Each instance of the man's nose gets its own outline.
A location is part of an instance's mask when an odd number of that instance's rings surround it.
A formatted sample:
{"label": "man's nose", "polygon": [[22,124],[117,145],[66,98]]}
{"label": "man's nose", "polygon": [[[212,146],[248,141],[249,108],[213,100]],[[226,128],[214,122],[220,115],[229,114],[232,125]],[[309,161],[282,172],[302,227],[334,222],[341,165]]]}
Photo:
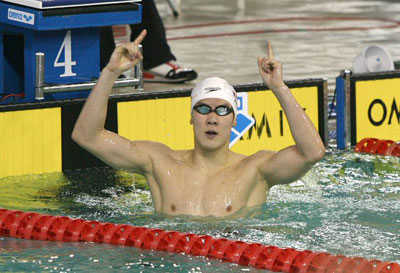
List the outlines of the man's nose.
{"label": "man's nose", "polygon": [[211,125],[215,125],[219,122],[218,121],[215,115],[217,114],[213,113],[209,113],[208,115],[207,124]]}

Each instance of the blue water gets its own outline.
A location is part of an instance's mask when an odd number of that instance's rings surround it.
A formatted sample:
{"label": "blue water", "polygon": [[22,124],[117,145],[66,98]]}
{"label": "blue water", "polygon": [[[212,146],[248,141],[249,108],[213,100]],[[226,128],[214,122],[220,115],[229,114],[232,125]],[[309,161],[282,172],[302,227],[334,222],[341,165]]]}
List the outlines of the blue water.
{"label": "blue water", "polygon": [[[302,179],[289,185],[272,187],[267,203],[260,207],[242,211],[232,217],[220,219],[214,218],[170,217],[154,214],[150,196],[143,178],[137,175],[116,172],[108,168],[72,171],[68,172],[5,178],[0,179],[0,207],[107,222],[120,223],[192,233],[279,246],[375,259],[400,263],[400,186],[400,158],[332,151]],[[266,272],[255,269],[203,258],[108,245],[89,243],[66,243],[33,241],[4,237],[0,237],[0,272]]]}

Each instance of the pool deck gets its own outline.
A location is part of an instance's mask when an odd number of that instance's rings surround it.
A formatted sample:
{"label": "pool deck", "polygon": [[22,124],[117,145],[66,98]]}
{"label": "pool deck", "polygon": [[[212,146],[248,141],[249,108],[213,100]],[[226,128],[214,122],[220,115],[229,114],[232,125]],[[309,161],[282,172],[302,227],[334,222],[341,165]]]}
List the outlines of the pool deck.
{"label": "pool deck", "polygon": [[259,0],[205,0],[200,2],[192,0],[172,0],[180,12],[178,17],[174,17],[166,1],[156,0],[157,6],[166,26],[169,44],[179,63],[196,70],[199,75],[198,79],[184,84],[167,84],[145,83],[145,91],[153,91],[190,88],[198,81],[210,76],[221,76],[233,84],[256,83],[261,81],[256,63],[256,57],[265,55],[267,39],[272,42],[276,58],[284,64],[284,75],[286,80],[313,78],[328,78],[329,93],[333,93],[335,86],[335,79],[343,69],[351,69],[354,58],[366,47],[373,44],[383,45],[390,53],[393,60],[400,60],[400,29],[397,23],[392,21],[400,21],[400,3],[394,0],[365,1],[329,0],[321,2],[309,0],[292,1],[288,0],[279,1]]}

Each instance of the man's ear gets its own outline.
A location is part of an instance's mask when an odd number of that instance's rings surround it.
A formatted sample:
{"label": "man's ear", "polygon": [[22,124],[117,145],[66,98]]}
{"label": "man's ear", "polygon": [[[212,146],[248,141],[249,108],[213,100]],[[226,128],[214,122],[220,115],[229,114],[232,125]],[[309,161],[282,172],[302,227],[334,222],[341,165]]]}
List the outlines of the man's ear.
{"label": "man's ear", "polygon": [[236,116],[235,116],[232,123],[232,127],[235,127],[237,125],[237,121]]}
{"label": "man's ear", "polygon": [[190,124],[193,125],[192,118],[191,116],[190,120]]}

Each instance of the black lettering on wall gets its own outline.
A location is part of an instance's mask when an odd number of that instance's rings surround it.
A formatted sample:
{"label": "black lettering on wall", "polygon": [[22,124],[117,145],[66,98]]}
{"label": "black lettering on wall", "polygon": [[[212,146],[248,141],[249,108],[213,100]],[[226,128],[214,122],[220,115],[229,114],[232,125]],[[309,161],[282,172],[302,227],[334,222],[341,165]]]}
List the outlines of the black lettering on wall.
{"label": "black lettering on wall", "polygon": [[[285,116],[283,110],[280,110],[279,112],[280,130],[280,136],[284,136],[284,122],[283,124],[284,116]],[[305,112],[307,108],[303,108],[304,113]]]}
{"label": "black lettering on wall", "polygon": [[400,124],[400,114],[399,110],[400,106],[398,109],[397,106],[396,102],[395,98],[394,98],[392,103],[390,115],[388,123],[389,125],[392,124],[392,119],[394,112],[396,115],[398,124]]}
{"label": "black lettering on wall", "polygon": [[[375,126],[381,126],[385,119],[387,114],[387,110],[386,106],[383,101],[379,99],[376,99],[372,101],[368,109],[368,118],[372,125],[373,124]],[[372,109],[376,104],[381,105],[381,106],[383,110],[383,114],[381,120],[379,120],[377,121],[372,118]]]}
{"label": "black lettering on wall", "polygon": [[261,120],[260,124],[257,123],[257,119],[255,117],[253,112],[252,114],[253,119],[254,117],[255,122],[253,126],[249,128],[248,135],[248,139],[251,139],[253,135],[253,131],[255,130],[259,139],[260,139],[265,126],[265,130],[267,134],[267,137],[271,139],[272,135],[270,127],[266,114],[264,113]]}

